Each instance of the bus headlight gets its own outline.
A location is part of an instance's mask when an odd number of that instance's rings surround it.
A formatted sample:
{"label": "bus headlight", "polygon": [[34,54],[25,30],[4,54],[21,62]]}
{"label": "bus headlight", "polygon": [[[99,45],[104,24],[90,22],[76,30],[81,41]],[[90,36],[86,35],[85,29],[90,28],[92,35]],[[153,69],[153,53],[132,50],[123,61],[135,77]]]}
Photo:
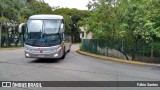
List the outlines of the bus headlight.
{"label": "bus headlight", "polygon": [[58,57],[58,54],[54,54],[54,57]]}
{"label": "bus headlight", "polygon": [[25,55],[28,57],[30,57],[30,55],[28,54]]}

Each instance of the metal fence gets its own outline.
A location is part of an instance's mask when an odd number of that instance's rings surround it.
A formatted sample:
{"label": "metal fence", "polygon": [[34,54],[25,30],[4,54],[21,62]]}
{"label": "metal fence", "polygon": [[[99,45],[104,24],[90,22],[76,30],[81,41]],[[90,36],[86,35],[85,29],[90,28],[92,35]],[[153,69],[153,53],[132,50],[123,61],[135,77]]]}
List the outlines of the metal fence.
{"label": "metal fence", "polygon": [[159,43],[159,44],[156,45],[158,46],[156,46],[152,43],[143,43],[143,45],[141,45],[142,43],[141,41],[139,45],[140,47],[135,49],[135,48],[132,47],[131,43],[126,42],[121,40],[110,40],[94,39],[83,39],[82,42],[81,50],[91,53],[98,54],[98,55],[102,55],[106,56],[111,57],[128,60],[133,60],[147,62],[156,63],[160,63],[160,49],[160,42],[155,42],[158,43]]}

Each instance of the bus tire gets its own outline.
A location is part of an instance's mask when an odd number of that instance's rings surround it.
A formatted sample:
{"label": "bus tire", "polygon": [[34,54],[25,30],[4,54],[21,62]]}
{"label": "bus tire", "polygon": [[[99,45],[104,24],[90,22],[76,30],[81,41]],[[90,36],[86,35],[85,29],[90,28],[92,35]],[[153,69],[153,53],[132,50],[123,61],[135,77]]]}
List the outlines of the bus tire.
{"label": "bus tire", "polygon": [[70,48],[69,50],[66,52],[70,52]]}
{"label": "bus tire", "polygon": [[70,52],[71,46],[69,46],[69,50],[66,52]]}

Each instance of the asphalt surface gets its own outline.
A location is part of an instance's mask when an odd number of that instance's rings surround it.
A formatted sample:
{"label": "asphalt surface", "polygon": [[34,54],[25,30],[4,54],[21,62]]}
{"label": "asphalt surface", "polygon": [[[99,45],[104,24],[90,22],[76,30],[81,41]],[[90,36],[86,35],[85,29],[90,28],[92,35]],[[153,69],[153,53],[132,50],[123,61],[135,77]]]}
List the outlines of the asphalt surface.
{"label": "asphalt surface", "polygon": [[[66,56],[64,60],[54,59],[41,59],[25,58],[23,48],[22,49],[10,50],[0,50],[0,81],[160,81],[160,67],[156,66],[143,66],[127,64],[120,63],[111,61],[103,60],[82,55],[76,53],[76,49],[78,49],[78,45],[76,44],[77,45],[72,45],[71,51],[70,52],[66,54]],[[66,87],[47,87],[45,88],[0,88],[0,90],[160,90],[160,88],[152,87]]]}

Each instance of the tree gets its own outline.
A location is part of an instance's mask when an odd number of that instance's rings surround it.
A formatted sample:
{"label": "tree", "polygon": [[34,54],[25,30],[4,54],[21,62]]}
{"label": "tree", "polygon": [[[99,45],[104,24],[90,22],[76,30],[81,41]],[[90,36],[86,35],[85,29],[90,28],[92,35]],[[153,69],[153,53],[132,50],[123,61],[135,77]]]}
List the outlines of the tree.
{"label": "tree", "polygon": [[66,30],[66,32],[70,34],[72,37],[72,42],[76,42],[80,41],[80,37],[79,36],[80,30],[78,24],[78,22],[84,18],[89,16],[90,12],[85,10],[70,9],[68,8],[60,8],[55,10],[54,9],[53,14],[56,14],[64,16],[65,21],[69,24],[71,30]]}
{"label": "tree", "polygon": [[160,2],[159,0],[139,0],[141,1],[133,0],[93,0],[89,2],[88,7],[93,13],[91,14],[92,15],[81,22],[87,24],[88,28],[88,31],[93,33],[93,37],[96,38],[114,40],[122,40],[122,42],[125,42],[126,47],[129,47],[125,50],[118,50],[120,51],[124,54],[125,54],[127,58],[128,58],[126,54],[131,54],[132,58],[132,60],[135,59],[135,54],[138,53],[143,46],[144,45],[151,42],[155,40],[155,36],[157,38],[159,38],[160,32],[160,27],[159,29],[160,24],[159,22],[160,18],[159,14]]}
{"label": "tree", "polygon": [[[13,39],[13,37],[9,37],[8,30],[8,29],[12,27],[13,29],[15,28],[17,29],[19,23],[24,22],[26,22],[28,17],[34,14],[48,14],[52,13],[52,10],[50,6],[46,3],[40,1],[34,0],[0,0],[0,16],[1,14],[0,19],[0,43],[1,41],[1,35],[2,27],[4,27],[3,30],[2,34],[5,34],[6,38]],[[18,31],[17,30],[13,32],[15,33],[14,34]],[[8,42],[8,46],[10,43],[11,42]],[[7,33],[7,37],[6,35]]]}

